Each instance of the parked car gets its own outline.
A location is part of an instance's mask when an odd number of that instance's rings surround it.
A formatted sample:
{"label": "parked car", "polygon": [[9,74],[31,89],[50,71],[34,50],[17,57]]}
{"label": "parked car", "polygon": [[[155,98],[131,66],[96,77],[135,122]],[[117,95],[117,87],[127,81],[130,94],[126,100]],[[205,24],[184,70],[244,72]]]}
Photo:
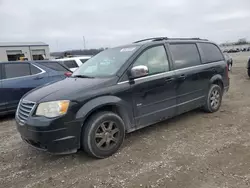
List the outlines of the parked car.
{"label": "parked car", "polygon": [[63,65],[67,67],[72,71],[74,71],[89,59],[92,57],[90,56],[84,56],[80,57],[73,57],[69,58],[57,59],[57,61],[58,61],[63,64]]}
{"label": "parked car", "polygon": [[227,51],[229,52],[227,53],[235,53],[239,52],[239,49],[231,49]]}
{"label": "parked car", "polygon": [[247,72],[250,79],[250,56],[247,63]]}
{"label": "parked car", "polygon": [[173,39],[160,37],[142,40],[132,44],[108,49],[101,52],[87,61],[68,78],[63,80],[34,90],[23,97],[20,101],[16,116],[17,128],[25,142],[38,148],[52,153],[63,154],[75,152],[82,147],[91,157],[104,158],[115,153],[123,142],[125,134],[170,118],[197,108],[202,108],[209,113],[216,112],[220,107],[223,95],[229,88],[228,68],[222,52],[216,44],[202,39]]}
{"label": "parked car", "polygon": [[224,54],[228,67],[228,70],[231,71],[232,69],[233,61],[232,57],[227,54]]}
{"label": "parked car", "polygon": [[0,107],[0,115],[11,113],[15,112],[17,108],[19,101],[25,93],[37,87],[45,84],[51,82],[58,81],[64,79],[66,75],[70,76],[71,71],[57,62],[51,61],[43,61],[37,62],[39,61],[30,62],[27,61],[23,62],[1,62],[0,65]]}

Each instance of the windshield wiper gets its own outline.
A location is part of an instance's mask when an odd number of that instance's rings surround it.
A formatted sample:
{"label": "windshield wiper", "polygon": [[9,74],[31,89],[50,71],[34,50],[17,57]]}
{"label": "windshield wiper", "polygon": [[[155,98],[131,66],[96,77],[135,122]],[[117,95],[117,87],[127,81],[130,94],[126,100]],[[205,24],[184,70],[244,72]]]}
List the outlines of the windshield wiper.
{"label": "windshield wiper", "polygon": [[93,78],[95,77],[84,75],[74,75],[71,77],[76,78]]}

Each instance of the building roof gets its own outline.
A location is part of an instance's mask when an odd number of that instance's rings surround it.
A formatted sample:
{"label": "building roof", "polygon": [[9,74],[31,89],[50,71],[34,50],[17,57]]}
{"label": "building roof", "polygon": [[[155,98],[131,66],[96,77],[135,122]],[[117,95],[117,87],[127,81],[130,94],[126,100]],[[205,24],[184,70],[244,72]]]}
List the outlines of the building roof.
{"label": "building roof", "polygon": [[16,47],[31,46],[47,46],[49,45],[43,42],[0,42],[0,47]]}

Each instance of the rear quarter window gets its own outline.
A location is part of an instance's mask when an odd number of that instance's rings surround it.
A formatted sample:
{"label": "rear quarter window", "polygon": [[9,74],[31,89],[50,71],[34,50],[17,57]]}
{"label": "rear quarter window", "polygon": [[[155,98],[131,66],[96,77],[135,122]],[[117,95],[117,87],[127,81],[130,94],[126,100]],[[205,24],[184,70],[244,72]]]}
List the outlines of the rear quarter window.
{"label": "rear quarter window", "polygon": [[89,59],[80,59],[81,62],[84,63]]}
{"label": "rear quarter window", "polygon": [[201,61],[198,49],[196,45],[197,44],[187,43],[185,44],[170,44],[170,50],[173,60],[175,69],[179,69],[193,66],[200,65],[201,63]]}
{"label": "rear quarter window", "polygon": [[64,72],[69,70],[57,62],[41,62],[43,63],[39,63],[42,65],[56,71],[64,71]]}
{"label": "rear quarter window", "polygon": [[42,72],[40,69],[35,66],[31,64],[30,67],[32,76],[33,75],[38,74]]}
{"label": "rear quarter window", "polygon": [[204,63],[210,63],[224,60],[224,57],[222,53],[218,47],[214,44],[210,43],[199,43],[199,46],[202,52],[202,56],[203,56]]}
{"label": "rear quarter window", "polygon": [[69,68],[78,68],[78,66],[76,62],[74,61],[76,60],[64,60],[66,61],[62,61],[64,65],[68,67]]}

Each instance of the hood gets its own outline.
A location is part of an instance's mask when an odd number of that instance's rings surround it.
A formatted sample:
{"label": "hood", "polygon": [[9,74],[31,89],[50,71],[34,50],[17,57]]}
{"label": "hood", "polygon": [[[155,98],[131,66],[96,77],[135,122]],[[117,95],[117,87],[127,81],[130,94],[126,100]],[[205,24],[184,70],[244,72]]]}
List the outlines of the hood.
{"label": "hood", "polygon": [[67,99],[70,100],[75,100],[74,98],[76,93],[80,91],[84,91],[96,88],[98,88],[102,87],[112,79],[110,78],[71,78],[71,77],[54,83],[48,84],[33,90],[27,94],[27,95],[23,98],[29,101],[38,102],[48,101],[59,100]]}

